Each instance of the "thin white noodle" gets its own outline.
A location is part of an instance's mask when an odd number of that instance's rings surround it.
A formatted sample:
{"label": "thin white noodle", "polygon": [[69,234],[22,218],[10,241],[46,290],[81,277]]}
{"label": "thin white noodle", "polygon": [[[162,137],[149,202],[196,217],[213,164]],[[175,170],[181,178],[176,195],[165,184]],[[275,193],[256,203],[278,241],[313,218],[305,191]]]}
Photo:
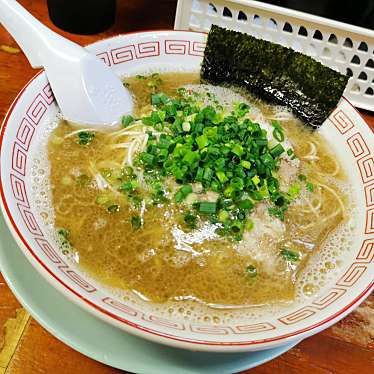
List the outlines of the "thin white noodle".
{"label": "thin white noodle", "polygon": [[306,202],[309,207],[311,212],[317,217],[318,217],[318,210],[315,209],[309,200],[310,199],[308,199],[304,197],[301,198]]}
{"label": "thin white noodle", "polygon": [[111,137],[115,137],[123,135],[122,134],[127,132],[127,131],[141,126],[143,127],[145,126],[141,123],[136,123],[118,131],[114,132],[108,135]]}
{"label": "thin white noodle", "polygon": [[319,224],[321,224],[334,217],[338,214],[339,214],[341,210],[340,208],[336,210],[333,213],[319,221],[315,221],[306,225],[300,225],[299,227],[304,230],[306,230],[314,226],[318,223]]}
{"label": "thin white noodle", "polygon": [[89,168],[89,170],[92,174],[96,182],[99,189],[102,190],[108,189],[114,193],[115,195],[119,195],[120,193],[109,184],[108,182],[92,164],[91,164]]}
{"label": "thin white noodle", "polygon": [[148,136],[149,138],[148,134],[145,134],[141,147],[140,151],[143,152],[146,148],[147,143],[148,141]]}
{"label": "thin white noodle", "polygon": [[333,189],[326,185],[321,183],[319,183],[315,184],[323,188],[324,188],[330,192],[332,194],[333,194],[336,199],[337,199],[340,206],[341,211],[344,217],[345,215],[345,207],[343,202],[334,189]]}
{"label": "thin white noodle", "polygon": [[140,136],[144,135],[144,131],[128,131],[128,132],[121,134],[124,136]]}
{"label": "thin white noodle", "polygon": [[112,149],[118,149],[125,148],[129,148],[129,147],[131,144],[131,142],[126,142],[128,143],[121,143],[113,144],[109,146]]}
{"label": "thin white noodle", "polygon": [[313,142],[309,141],[308,143],[310,147],[310,148],[309,152],[305,155],[300,157],[302,159],[314,159],[314,157],[317,157],[318,160],[318,157],[316,156],[317,152],[317,148],[315,144]]}
{"label": "thin white noodle", "polygon": [[138,147],[140,145],[140,141],[137,137],[136,139],[134,139],[129,147],[127,154],[127,164],[132,167],[133,167],[133,155],[135,154],[136,150],[135,146],[136,147]]}
{"label": "thin white noodle", "polygon": [[344,218],[345,216],[345,212],[346,210],[343,202],[336,192],[336,191],[324,184],[320,183],[316,183],[316,185],[326,189],[328,191],[336,198],[340,206],[339,208],[329,215],[328,216],[314,222],[310,223],[306,225],[301,225],[300,228],[304,230],[308,229],[314,226],[318,223],[319,224],[323,223],[330,219],[334,217],[341,212]]}
{"label": "thin white noodle", "polygon": [[[313,200],[312,201],[308,199],[311,205],[315,210],[319,210],[322,204],[322,199],[321,188],[318,188],[318,196],[313,196]],[[311,210],[309,209],[300,209],[300,212],[307,213],[311,212]],[[317,205],[314,205],[313,203],[314,201],[318,201]]]}
{"label": "thin white noodle", "polygon": [[335,167],[333,172],[331,173],[324,173],[319,171],[315,171],[320,175],[325,176],[335,176],[339,173],[340,169],[340,166],[338,162],[333,158],[332,159],[333,161],[335,165],[334,165]]}
{"label": "thin white noodle", "polygon": [[303,156],[302,159],[304,160],[311,161],[315,161],[319,160],[319,157],[317,156],[311,155],[307,155],[309,156]]}
{"label": "thin white noodle", "polygon": [[279,112],[272,116],[265,116],[266,119],[270,120],[274,120],[285,121],[293,119],[293,117],[292,113],[286,112]]}

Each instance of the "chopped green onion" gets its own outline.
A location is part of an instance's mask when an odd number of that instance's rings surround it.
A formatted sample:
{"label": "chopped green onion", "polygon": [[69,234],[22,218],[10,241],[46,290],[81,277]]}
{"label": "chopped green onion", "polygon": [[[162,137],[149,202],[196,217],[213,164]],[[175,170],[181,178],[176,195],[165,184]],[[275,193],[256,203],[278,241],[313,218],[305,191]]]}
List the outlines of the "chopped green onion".
{"label": "chopped green onion", "polygon": [[231,179],[230,184],[235,190],[242,190],[244,186],[244,183],[242,179],[238,177],[235,177]]}
{"label": "chopped green onion", "polygon": [[254,222],[250,219],[248,219],[245,225],[245,230],[248,232],[252,230],[253,230],[254,226]]}
{"label": "chopped green onion", "polygon": [[241,200],[238,205],[239,208],[242,209],[252,209],[254,206],[253,202],[251,200],[247,199],[243,200]]}
{"label": "chopped green onion", "polygon": [[219,221],[224,223],[225,222],[229,219],[229,213],[225,210],[221,210],[218,215],[218,219]]}
{"label": "chopped green onion", "polygon": [[154,165],[156,158],[155,156],[149,153],[147,153],[143,152],[140,156],[140,160],[147,166],[149,166],[149,167]]}
{"label": "chopped green onion", "polygon": [[287,261],[293,263],[298,262],[300,259],[300,253],[295,251],[290,250],[286,248],[283,248],[280,253],[283,258]]}
{"label": "chopped green onion", "polygon": [[241,221],[237,220],[233,220],[230,225],[230,228],[232,232],[236,234],[239,233],[243,230],[243,223]]}
{"label": "chopped green onion", "polygon": [[209,144],[209,141],[206,135],[202,135],[196,138],[196,142],[200,150],[201,149],[205,147]]}
{"label": "chopped green onion", "polygon": [[314,190],[314,185],[312,183],[308,182],[306,184],[306,188],[309,192],[313,192]]}
{"label": "chopped green onion", "polygon": [[134,122],[134,118],[130,115],[126,115],[122,117],[121,122],[123,127],[127,127],[128,126]]}
{"label": "chopped green onion", "polygon": [[278,128],[276,128],[274,129],[272,134],[275,139],[280,142],[283,142],[285,137],[284,138],[284,134],[283,131]]}
{"label": "chopped green onion", "polygon": [[95,136],[95,133],[87,131],[82,131],[77,134],[78,140],[78,144],[81,145],[89,145],[93,140]]}
{"label": "chopped green onion", "polygon": [[210,168],[208,167],[204,169],[203,179],[206,180],[210,181],[213,176],[213,170]]}
{"label": "chopped green onion", "polygon": [[231,152],[235,154],[239,157],[241,157],[242,156],[244,152],[243,148],[240,144],[236,144],[232,147]]}
{"label": "chopped green onion", "polygon": [[133,191],[137,188],[139,187],[139,183],[137,181],[133,180],[133,181],[123,183],[119,188],[120,191],[127,192]]}
{"label": "chopped green onion", "polygon": [[77,177],[75,183],[76,181],[77,186],[82,187],[80,188],[87,187],[89,185],[92,179],[88,176],[84,174],[82,174]]}
{"label": "chopped green onion", "polygon": [[290,197],[291,199],[295,199],[300,193],[301,189],[301,185],[297,183],[295,183],[288,189],[287,193]]}
{"label": "chopped green onion", "polygon": [[282,221],[286,220],[285,219],[285,213],[287,209],[287,206],[285,205],[281,207],[272,207],[268,208],[268,211],[271,216],[274,216],[278,218]]}
{"label": "chopped green onion", "polygon": [[255,278],[257,275],[257,270],[255,266],[253,265],[248,265],[246,269],[246,272],[247,276],[251,278]]}
{"label": "chopped green onion", "polygon": [[229,198],[233,196],[232,195],[234,191],[234,187],[230,186],[228,186],[224,191],[224,196]]}
{"label": "chopped green onion", "polygon": [[183,122],[182,127],[183,131],[185,132],[189,132],[191,129],[191,124],[188,122]]}
{"label": "chopped green onion", "polygon": [[256,176],[252,177],[252,181],[256,186],[260,183],[260,179],[258,175],[254,175]]}
{"label": "chopped green onion", "polygon": [[67,240],[69,238],[70,234],[70,232],[68,230],[64,229],[58,229],[57,231],[58,235],[62,237]]}
{"label": "chopped green onion", "polygon": [[246,169],[250,169],[251,167],[251,163],[249,161],[243,160],[241,162],[242,167]]}
{"label": "chopped green onion", "polygon": [[119,205],[115,204],[111,205],[107,208],[107,209],[109,213],[115,213],[119,211],[120,209]]}
{"label": "chopped green onion", "polygon": [[142,221],[140,216],[139,215],[135,215],[131,217],[131,223],[133,230],[137,230],[141,228],[142,224]]}
{"label": "chopped green onion", "polygon": [[222,171],[217,171],[216,173],[217,177],[221,183],[226,183],[224,182],[228,181],[228,179],[224,172]]}
{"label": "chopped green onion", "polygon": [[189,227],[193,229],[196,228],[197,218],[197,216],[189,212],[186,212],[184,216],[184,221],[187,225]]}
{"label": "chopped green onion", "polygon": [[281,144],[277,144],[277,145],[273,147],[270,151],[270,154],[275,158],[280,156],[285,151],[282,145]]}
{"label": "chopped green onion", "polygon": [[211,214],[216,213],[216,210],[217,206],[216,202],[212,202],[202,201],[203,202],[199,202],[199,212],[203,214]]}
{"label": "chopped green onion", "polygon": [[179,203],[183,201],[185,197],[185,196],[181,191],[177,191],[174,197],[176,203]]}
{"label": "chopped green onion", "polygon": [[98,195],[96,198],[95,202],[99,205],[103,205],[108,203],[110,200],[110,198],[106,195]]}
{"label": "chopped green onion", "polygon": [[181,187],[180,190],[183,194],[185,196],[187,196],[190,192],[191,194],[193,190],[191,185],[185,185]]}
{"label": "chopped green onion", "polygon": [[293,149],[291,148],[290,148],[287,150],[287,154],[290,158],[292,160],[296,158],[296,156]]}

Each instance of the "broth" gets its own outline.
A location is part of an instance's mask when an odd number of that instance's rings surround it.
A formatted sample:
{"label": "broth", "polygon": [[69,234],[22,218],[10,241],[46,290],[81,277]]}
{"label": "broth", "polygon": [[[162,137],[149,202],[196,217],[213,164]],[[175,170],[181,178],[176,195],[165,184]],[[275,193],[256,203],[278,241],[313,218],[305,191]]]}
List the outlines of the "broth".
{"label": "broth", "polygon": [[[239,242],[212,234],[215,228],[213,224],[207,223],[197,230],[186,232],[180,222],[180,206],[173,203],[143,209],[144,226],[139,230],[133,230],[130,218],[135,209],[123,195],[114,192],[114,199],[120,210],[110,213],[97,202],[101,182],[105,184],[105,178],[122,166],[127,150],[120,145],[125,141],[119,137],[114,143],[113,134],[97,133],[89,146],[81,146],[77,142],[75,129],[65,121],[61,121],[51,135],[48,144],[48,155],[51,169],[50,178],[56,227],[69,231],[70,251],[74,252],[80,266],[96,279],[104,284],[118,289],[131,290],[144,299],[156,302],[165,302],[169,300],[197,300],[210,306],[244,306],[294,301],[296,282],[312,255],[322,249],[325,240],[347,217],[349,204],[347,196],[343,192],[346,180],[335,157],[328,149],[328,145],[317,132],[312,132],[287,112],[241,93],[257,111],[253,115],[266,119],[281,118],[283,128],[300,162],[298,173],[305,174],[313,187],[313,192],[305,191],[289,208],[284,223],[268,215],[265,205],[259,205],[253,213],[254,229]],[[150,110],[149,96],[154,88],[147,78],[131,77],[125,80],[135,97],[135,115],[139,116]],[[199,83],[199,75],[194,73],[166,73],[160,75],[159,90],[172,97],[180,86]],[[292,248],[300,254],[300,261],[295,262],[285,261],[279,254],[280,248]],[[255,265],[257,274],[254,278],[245,271],[249,265]]]}

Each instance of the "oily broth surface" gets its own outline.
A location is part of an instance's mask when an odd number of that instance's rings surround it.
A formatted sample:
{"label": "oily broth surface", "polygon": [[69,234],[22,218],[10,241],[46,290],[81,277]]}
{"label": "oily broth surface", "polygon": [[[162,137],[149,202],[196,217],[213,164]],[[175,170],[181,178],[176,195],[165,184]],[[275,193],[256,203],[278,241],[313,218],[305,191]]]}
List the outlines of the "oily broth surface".
{"label": "oily broth surface", "polygon": [[[271,272],[263,270],[257,263],[258,275],[255,279],[249,279],[245,273],[246,266],[254,261],[250,254],[237,251],[237,244],[221,239],[206,240],[201,244],[192,244],[192,250],[176,250],[172,232],[178,223],[175,218],[179,208],[173,205],[146,210],[144,214],[144,228],[133,232],[130,220],[132,209],[124,198],[119,197],[120,211],[112,215],[94,202],[99,192],[93,182],[83,187],[77,181],[80,174],[90,175],[90,165],[123,160],[123,154],[118,150],[107,150],[108,135],[98,133],[90,146],[84,147],[77,144],[75,137],[67,137],[63,142],[59,141],[74,130],[67,122],[61,121],[50,137],[48,145],[48,155],[50,163],[50,178],[56,228],[64,228],[70,232],[70,241],[79,260],[79,265],[92,276],[104,284],[117,289],[133,290],[152,301],[163,302],[172,299],[197,299],[207,304],[222,305],[258,305],[290,301],[294,300],[296,280],[308,262],[310,256],[319,251],[328,234],[341,224],[343,217],[340,213],[320,225],[316,225],[300,232],[299,225],[308,225],[316,219],[315,215],[301,212],[299,208],[291,207],[286,223],[286,232],[276,244],[271,239],[263,241],[263,245],[286,245],[302,253],[302,262],[294,269],[280,260],[275,263]],[[310,146],[304,139],[311,139],[318,147],[319,162],[306,163],[308,173],[314,176],[313,183],[328,184],[344,200],[340,187],[344,186],[345,178],[341,171],[332,177],[319,174],[332,174],[336,165],[323,139],[317,134],[305,129],[297,120],[292,119],[281,122],[298,155],[308,154]],[[168,73],[162,75],[163,84],[160,89],[170,96],[182,85],[199,82],[198,75],[189,73]],[[137,115],[148,108],[150,90],[144,81],[129,77],[126,81],[134,94]],[[324,200],[320,218],[327,217],[340,206],[331,192],[324,190],[320,193]],[[254,101],[265,115],[274,115],[276,108]]]}

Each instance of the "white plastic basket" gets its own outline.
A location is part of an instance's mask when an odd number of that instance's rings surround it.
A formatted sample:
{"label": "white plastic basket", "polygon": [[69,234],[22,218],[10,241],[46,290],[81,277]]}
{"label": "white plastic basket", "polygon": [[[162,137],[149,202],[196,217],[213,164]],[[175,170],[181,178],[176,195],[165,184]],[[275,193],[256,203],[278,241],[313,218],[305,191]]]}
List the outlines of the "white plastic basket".
{"label": "white plastic basket", "polygon": [[334,69],[351,76],[344,94],[356,107],[374,111],[374,31],[284,8],[250,0],[179,0],[177,8],[175,23],[175,29],[201,31],[207,32],[212,24],[247,33],[257,37],[278,43],[309,55]]}

